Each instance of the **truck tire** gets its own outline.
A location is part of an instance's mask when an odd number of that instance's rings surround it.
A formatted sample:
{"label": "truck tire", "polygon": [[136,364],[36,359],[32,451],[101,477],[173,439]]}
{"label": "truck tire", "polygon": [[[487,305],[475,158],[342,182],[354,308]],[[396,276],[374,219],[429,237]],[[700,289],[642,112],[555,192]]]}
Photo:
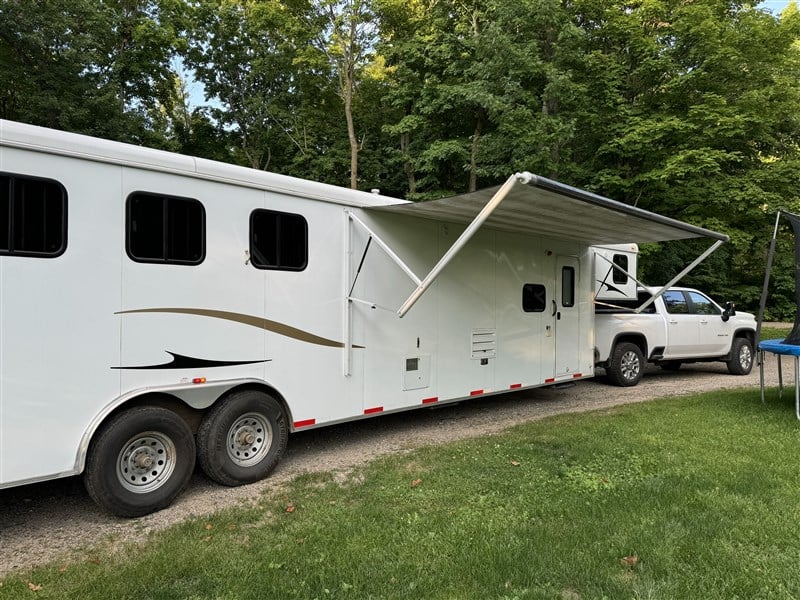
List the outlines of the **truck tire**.
{"label": "truck tire", "polygon": [[726,363],[729,373],[736,375],[746,375],[750,373],[753,365],[753,350],[752,343],[746,338],[740,337],[734,339],[731,349],[730,358]]}
{"label": "truck tire", "polygon": [[609,379],[615,385],[624,387],[635,386],[640,380],[643,374],[644,364],[644,358],[641,350],[637,345],[630,342],[624,342],[616,345],[612,353],[609,366],[607,367],[606,372]]}
{"label": "truck tire", "polygon": [[284,453],[288,438],[287,418],[280,403],[266,393],[255,390],[243,390],[222,399],[207,413],[202,421],[197,434],[198,460],[204,472],[213,480],[223,485],[235,486],[260,480],[267,476],[275,467]]}
{"label": "truck tire", "polygon": [[84,475],[84,484],[91,498],[99,505],[111,513],[123,517],[138,517],[169,506],[186,486],[192,474],[195,463],[195,446],[192,432],[187,423],[175,413],[163,408],[142,406],[123,411],[110,419],[100,430],[90,445]]}

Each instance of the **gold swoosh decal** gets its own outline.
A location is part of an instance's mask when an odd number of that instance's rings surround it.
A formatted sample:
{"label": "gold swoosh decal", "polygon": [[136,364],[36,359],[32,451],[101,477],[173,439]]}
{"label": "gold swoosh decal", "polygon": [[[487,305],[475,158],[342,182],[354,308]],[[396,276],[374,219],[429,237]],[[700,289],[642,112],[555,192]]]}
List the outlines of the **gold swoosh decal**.
{"label": "gold swoosh decal", "polygon": [[[282,323],[256,316],[224,311],[206,309],[184,308],[151,308],[147,309],[136,309],[116,312],[115,314],[148,313],[162,313],[185,314],[209,317],[236,322],[258,328],[304,342],[327,347],[344,348],[344,343],[322,337]],[[353,345],[353,348],[363,348],[363,346]]]}

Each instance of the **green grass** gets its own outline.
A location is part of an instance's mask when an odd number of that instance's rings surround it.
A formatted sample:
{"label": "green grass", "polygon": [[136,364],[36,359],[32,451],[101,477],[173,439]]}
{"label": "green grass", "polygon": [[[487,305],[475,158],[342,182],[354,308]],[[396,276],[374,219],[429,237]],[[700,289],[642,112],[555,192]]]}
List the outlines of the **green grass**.
{"label": "green grass", "polygon": [[761,328],[760,335],[761,340],[777,339],[781,339],[786,337],[791,332],[791,328],[779,328],[766,326]]}
{"label": "green grass", "polygon": [[303,476],[279,496],[264,499],[260,507],[225,512],[207,519],[189,521],[115,553],[89,552],[85,561],[43,568],[2,580],[0,599],[37,598],[225,599],[272,598],[665,598],[800,598],[797,566],[800,562],[800,424],[796,423],[790,397],[779,401],[774,390],[762,406],[757,388],[658,401],[600,412],[560,416],[516,427],[505,434],[418,450],[408,455],[377,460],[341,484],[328,475]]}

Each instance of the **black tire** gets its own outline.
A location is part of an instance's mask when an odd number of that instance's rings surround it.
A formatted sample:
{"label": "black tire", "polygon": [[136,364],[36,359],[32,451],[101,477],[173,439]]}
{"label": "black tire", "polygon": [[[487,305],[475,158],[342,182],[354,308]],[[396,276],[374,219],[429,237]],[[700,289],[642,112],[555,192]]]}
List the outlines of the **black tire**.
{"label": "black tire", "polygon": [[213,480],[223,485],[236,486],[260,480],[267,476],[275,467],[284,453],[288,438],[288,425],[286,416],[280,403],[268,394],[255,390],[243,390],[220,400],[203,418],[197,436],[198,460],[204,472]]}
{"label": "black tire", "polygon": [[749,339],[740,337],[734,339],[731,349],[730,358],[726,363],[729,373],[736,375],[746,375],[751,372],[754,360],[753,346]]}
{"label": "black tire", "polygon": [[606,370],[607,375],[610,381],[617,386],[628,387],[637,385],[643,375],[644,365],[644,358],[641,350],[637,345],[629,342],[624,342],[615,346],[611,356],[610,363]]}
{"label": "black tire", "polygon": [[97,504],[111,513],[123,517],[137,517],[162,509],[170,505],[186,486],[192,474],[195,463],[195,444],[191,429],[183,419],[170,410],[154,407],[136,407],[117,414],[101,427],[90,445],[83,480],[88,493]]}
{"label": "black tire", "polygon": [[660,368],[667,371],[678,371],[682,365],[681,361],[674,360],[670,361],[664,361],[659,363]]}

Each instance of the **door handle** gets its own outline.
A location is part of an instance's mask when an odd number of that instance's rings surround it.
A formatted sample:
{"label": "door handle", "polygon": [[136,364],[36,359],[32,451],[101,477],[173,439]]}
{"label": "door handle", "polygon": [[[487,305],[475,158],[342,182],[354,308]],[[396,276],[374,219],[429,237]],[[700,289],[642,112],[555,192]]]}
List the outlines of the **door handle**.
{"label": "door handle", "polygon": [[556,316],[557,310],[557,304],[555,300],[552,300],[553,311],[551,315],[552,316]]}

